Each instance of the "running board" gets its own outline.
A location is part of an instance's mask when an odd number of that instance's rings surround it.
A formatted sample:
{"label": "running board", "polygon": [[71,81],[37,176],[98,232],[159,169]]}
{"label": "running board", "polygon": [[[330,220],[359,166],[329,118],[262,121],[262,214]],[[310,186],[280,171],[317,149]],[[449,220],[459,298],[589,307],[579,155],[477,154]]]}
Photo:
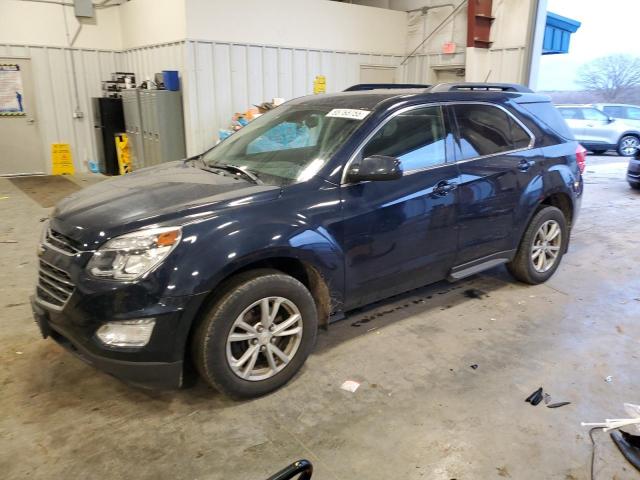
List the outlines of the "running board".
{"label": "running board", "polygon": [[509,262],[514,256],[516,252],[515,250],[501,252],[477,259],[452,268],[446,280],[455,281],[473,275],[501,264]]}

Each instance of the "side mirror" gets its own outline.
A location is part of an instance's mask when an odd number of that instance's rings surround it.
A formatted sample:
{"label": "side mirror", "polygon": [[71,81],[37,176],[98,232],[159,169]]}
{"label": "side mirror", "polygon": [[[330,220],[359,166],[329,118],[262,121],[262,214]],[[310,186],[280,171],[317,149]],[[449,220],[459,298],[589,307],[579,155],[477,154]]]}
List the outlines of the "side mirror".
{"label": "side mirror", "polygon": [[373,155],[351,164],[346,177],[349,182],[370,181],[384,181],[395,180],[401,178],[403,174],[400,160],[394,157],[379,155]]}
{"label": "side mirror", "polygon": [[607,120],[609,124],[614,122],[615,120],[615,118],[609,116],[607,119]]}

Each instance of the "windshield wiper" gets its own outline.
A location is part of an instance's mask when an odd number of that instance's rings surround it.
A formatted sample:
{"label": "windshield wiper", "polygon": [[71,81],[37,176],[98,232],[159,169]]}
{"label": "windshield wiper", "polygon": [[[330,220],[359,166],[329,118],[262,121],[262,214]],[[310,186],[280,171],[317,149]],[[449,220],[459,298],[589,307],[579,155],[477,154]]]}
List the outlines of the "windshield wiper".
{"label": "windshield wiper", "polygon": [[241,168],[235,165],[227,164],[214,164],[212,165],[206,165],[210,168],[223,170],[234,173],[243,175],[254,183],[258,185],[262,185],[263,183],[255,174],[251,172]]}

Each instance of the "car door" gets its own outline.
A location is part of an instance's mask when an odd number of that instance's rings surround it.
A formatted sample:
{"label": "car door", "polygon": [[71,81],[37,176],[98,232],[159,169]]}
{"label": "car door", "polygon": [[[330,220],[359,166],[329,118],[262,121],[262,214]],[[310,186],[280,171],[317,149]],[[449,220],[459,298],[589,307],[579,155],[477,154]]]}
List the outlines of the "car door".
{"label": "car door", "polygon": [[441,106],[418,106],[402,110],[387,118],[352,157],[352,162],[373,155],[386,155],[399,159],[404,171],[402,178],[396,180],[350,183],[345,179],[340,189],[343,209],[343,244],[345,259],[347,308],[371,302],[445,277],[455,258],[457,236],[456,225],[456,207],[458,173],[456,165],[447,158],[447,144],[452,145],[453,138],[444,119]]}
{"label": "car door", "polygon": [[494,256],[499,260],[507,256],[517,242],[514,236],[518,207],[524,191],[541,169],[539,149],[532,149],[534,138],[531,132],[505,109],[493,104],[463,103],[449,106],[456,127],[456,159],[460,175],[458,193],[458,212],[459,240],[456,266],[460,267],[470,262]]}
{"label": "car door", "polygon": [[613,124],[607,115],[595,108],[582,108],[581,110],[584,121],[584,143],[596,143],[613,144],[617,143],[618,138],[618,126]]}

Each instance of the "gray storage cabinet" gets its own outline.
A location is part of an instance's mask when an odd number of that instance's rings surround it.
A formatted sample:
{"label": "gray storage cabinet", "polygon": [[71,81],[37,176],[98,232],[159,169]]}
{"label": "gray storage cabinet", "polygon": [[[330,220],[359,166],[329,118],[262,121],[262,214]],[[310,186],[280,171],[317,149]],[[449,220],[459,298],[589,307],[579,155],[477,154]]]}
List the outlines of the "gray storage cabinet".
{"label": "gray storage cabinet", "polygon": [[137,170],[146,166],[143,144],[143,135],[142,118],[140,106],[140,97],[138,89],[128,89],[121,92],[123,103],[123,108],[125,120],[126,132],[129,142],[133,170]]}
{"label": "gray storage cabinet", "polygon": [[164,90],[139,90],[142,119],[144,152],[146,165],[152,165],[181,159],[186,156],[184,125],[181,92]]}
{"label": "gray storage cabinet", "polygon": [[126,129],[130,139],[134,170],[144,167],[185,158],[186,153],[181,91],[155,90],[136,90],[122,91],[124,104]]}

